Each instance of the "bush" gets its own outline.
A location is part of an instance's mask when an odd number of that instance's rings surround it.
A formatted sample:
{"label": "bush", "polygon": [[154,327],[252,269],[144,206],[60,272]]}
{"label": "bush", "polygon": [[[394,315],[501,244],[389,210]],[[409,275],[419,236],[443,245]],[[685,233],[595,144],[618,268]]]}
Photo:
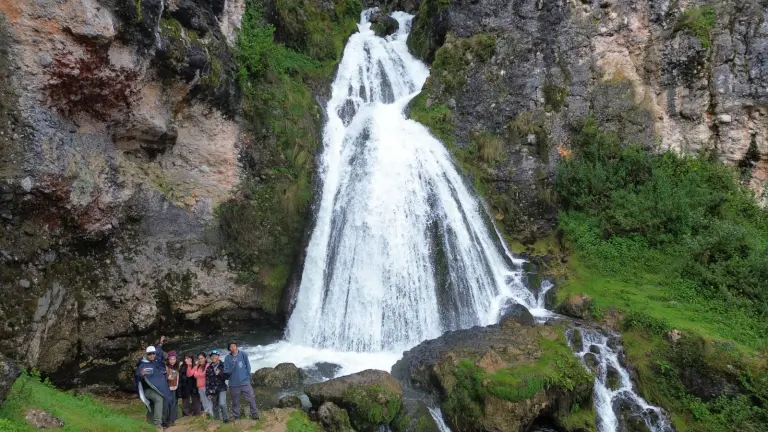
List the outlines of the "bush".
{"label": "bush", "polygon": [[[621,144],[615,135],[600,132],[594,119],[589,119],[574,138],[575,156],[560,163],[557,169],[556,187],[566,211],[561,220],[566,232],[582,241],[581,246],[610,260],[612,252],[623,250],[617,256],[627,257],[626,248],[634,249],[633,258],[646,263],[646,246],[668,257],[676,275],[695,284],[703,296],[714,296],[744,307],[757,316],[768,314],[768,215],[756,205],[750,191],[739,183],[734,171],[718,162],[701,157],[682,156],[669,152],[658,154],[648,153],[638,146]],[[626,260],[614,269],[621,273],[623,266],[635,267],[639,265]]]}

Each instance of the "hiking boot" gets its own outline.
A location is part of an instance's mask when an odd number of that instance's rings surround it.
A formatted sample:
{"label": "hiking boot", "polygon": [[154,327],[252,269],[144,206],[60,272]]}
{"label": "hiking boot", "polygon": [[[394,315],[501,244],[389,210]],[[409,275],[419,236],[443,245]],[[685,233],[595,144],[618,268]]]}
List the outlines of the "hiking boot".
{"label": "hiking boot", "polygon": [[223,423],[228,423],[231,421],[229,419],[225,419],[224,418]]}

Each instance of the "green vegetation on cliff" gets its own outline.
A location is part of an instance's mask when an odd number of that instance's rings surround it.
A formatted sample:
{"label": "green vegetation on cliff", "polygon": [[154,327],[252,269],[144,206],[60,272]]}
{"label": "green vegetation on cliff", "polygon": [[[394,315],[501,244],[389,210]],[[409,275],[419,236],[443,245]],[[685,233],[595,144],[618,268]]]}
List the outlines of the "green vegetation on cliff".
{"label": "green vegetation on cliff", "polygon": [[275,27],[265,21],[261,2],[249,0],[237,41],[236,54],[243,97],[243,114],[248,133],[243,142],[242,160],[247,176],[240,189],[239,198],[220,205],[219,216],[225,252],[238,270],[240,282],[251,284],[259,290],[262,307],[267,311],[275,313],[293,261],[300,249],[312,194],[314,155],[320,143],[321,111],[314,101],[310,90],[313,86],[326,85],[334,66],[340,60],[344,39],[354,30],[361,11],[361,4],[354,0],[336,0],[333,11],[320,11],[318,2],[281,0],[275,3],[282,39],[288,38],[285,45],[275,41]]}
{"label": "green vegetation on cliff", "polygon": [[757,206],[750,191],[737,182],[734,171],[707,157],[680,156],[673,153],[654,154],[619,141],[614,135],[602,132],[591,118],[573,138],[574,155],[558,165],[557,189],[565,209],[560,216],[560,225],[573,252],[568,265],[568,279],[563,281],[557,295],[561,299],[582,291],[593,297],[592,313],[595,319],[615,320],[616,312],[620,317],[628,357],[636,368],[641,395],[670,411],[678,431],[757,430],[768,421],[767,397],[768,287],[768,214]]}
{"label": "green vegetation on cliff", "polygon": [[699,38],[703,47],[707,49],[711,48],[711,38],[710,34],[716,23],[717,19],[715,9],[712,6],[706,5],[686,9],[680,17],[675,30],[689,30]]}

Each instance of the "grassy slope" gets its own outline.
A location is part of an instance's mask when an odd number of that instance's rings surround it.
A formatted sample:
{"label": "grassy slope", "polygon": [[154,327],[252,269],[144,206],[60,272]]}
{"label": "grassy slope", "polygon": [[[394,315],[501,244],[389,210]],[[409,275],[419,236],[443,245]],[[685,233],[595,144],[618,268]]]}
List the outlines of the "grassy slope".
{"label": "grassy slope", "polygon": [[[33,431],[37,429],[29,425],[24,418],[24,410],[33,408],[46,411],[61,419],[65,425],[62,430],[83,432],[134,431],[150,431],[155,429],[136,415],[137,410],[132,410],[134,415],[129,415],[125,412],[120,412],[104,405],[93,398],[84,396],[75,396],[69,393],[60,391],[51,386],[41,382],[38,377],[23,374],[15,383],[6,402],[0,408],[0,431]],[[142,410],[141,415],[146,411]]]}
{"label": "grassy slope", "polygon": [[[137,398],[106,398],[86,396],[78,396],[59,390],[48,384],[40,381],[39,376],[23,374],[15,383],[6,402],[0,408],[0,432],[21,432],[38,430],[26,422],[24,415],[25,409],[39,409],[50,413],[62,420],[65,426],[59,430],[83,432],[130,432],[155,431],[154,427],[146,423],[146,408]],[[168,430],[172,432],[217,431],[222,432],[253,431],[271,428],[283,423],[287,432],[317,432],[321,430],[319,425],[311,422],[303,410],[283,410],[262,411],[262,419],[258,421],[242,420],[235,423],[225,424],[202,417],[182,418],[177,422],[177,426]]]}
{"label": "grassy slope", "polygon": [[[586,293],[593,297],[592,318],[612,325],[622,330],[626,351],[638,374],[639,391],[651,402],[668,409],[679,431],[763,430],[768,422],[768,320],[765,316],[765,249],[768,236],[766,213],[756,207],[748,191],[739,185],[730,169],[703,158],[645,154],[635,148],[618,146],[615,138],[600,132],[592,122],[575,138],[577,156],[559,167],[558,188],[569,211],[560,213],[560,223],[571,256],[567,264],[557,264],[548,270],[559,277],[558,303],[574,293]],[[671,343],[666,333],[674,329],[683,331],[682,339]],[[701,381],[720,390],[701,391]],[[538,250],[551,250],[551,242],[543,241]]]}

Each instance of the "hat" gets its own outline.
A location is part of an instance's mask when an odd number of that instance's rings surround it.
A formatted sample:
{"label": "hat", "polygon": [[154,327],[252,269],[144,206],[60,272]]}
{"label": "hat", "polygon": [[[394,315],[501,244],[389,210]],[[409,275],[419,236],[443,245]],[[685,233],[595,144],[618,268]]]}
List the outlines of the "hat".
{"label": "hat", "polygon": [[146,353],[148,354],[152,353],[156,353],[156,348],[153,346],[148,346],[146,349]]}
{"label": "hat", "polygon": [[219,354],[218,350],[214,349],[210,352],[210,355],[219,355]]}
{"label": "hat", "polygon": [[177,357],[177,355],[176,351],[172,351],[174,350],[168,352],[168,358],[173,357]]}

